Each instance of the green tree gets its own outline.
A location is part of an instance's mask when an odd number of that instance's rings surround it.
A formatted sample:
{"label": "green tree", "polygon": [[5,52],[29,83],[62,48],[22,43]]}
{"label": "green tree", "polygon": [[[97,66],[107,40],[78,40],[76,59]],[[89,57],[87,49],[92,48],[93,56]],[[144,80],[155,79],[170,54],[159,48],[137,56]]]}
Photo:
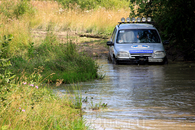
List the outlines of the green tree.
{"label": "green tree", "polygon": [[[160,31],[161,35],[163,39],[168,39],[170,42],[171,49],[177,50],[177,54],[181,53],[182,57],[183,55],[185,60],[195,60],[195,32],[194,34],[195,28],[195,0],[131,0],[132,5],[131,6],[132,11],[130,14],[131,17],[135,17],[137,16],[141,17],[143,16],[147,17],[150,16],[154,20],[156,24],[155,25]],[[136,5],[138,6],[138,10],[135,10],[134,7]]]}

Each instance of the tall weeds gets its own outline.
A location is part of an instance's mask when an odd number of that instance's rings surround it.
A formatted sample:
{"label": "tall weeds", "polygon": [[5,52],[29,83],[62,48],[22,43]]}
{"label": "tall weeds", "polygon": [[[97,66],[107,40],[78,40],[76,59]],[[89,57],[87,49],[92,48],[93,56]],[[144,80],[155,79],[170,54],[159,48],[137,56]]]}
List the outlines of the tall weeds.
{"label": "tall weeds", "polygon": [[[107,34],[112,32],[114,26],[118,23],[122,16],[123,17],[128,17],[130,11],[129,6],[129,2],[126,1],[126,2],[118,0],[110,0],[106,1],[100,3],[105,5],[103,6],[97,4],[95,9],[83,9],[79,7],[81,6],[71,5],[73,4],[68,5],[72,8],[65,8],[56,2],[49,1],[45,2],[41,2],[37,1],[31,2],[34,7],[38,10],[35,20],[39,20],[40,23],[35,27],[43,29],[45,29],[50,22],[55,23],[55,29],[58,30],[66,30],[68,29],[80,32],[81,31],[93,33],[105,33]],[[111,1],[115,1],[116,5],[110,6],[109,5]],[[118,8],[114,7],[118,5],[122,5],[122,7]],[[105,8],[106,5],[111,8]],[[45,15],[48,14],[47,16]]]}
{"label": "tall weeds", "polygon": [[39,68],[37,67],[42,66],[44,68],[43,72],[43,76],[46,77],[51,74],[53,74],[52,76],[47,78],[52,82],[56,82],[57,79],[63,79],[64,84],[65,83],[70,83],[74,82],[85,81],[93,79],[98,78],[98,76],[97,71],[98,67],[93,59],[85,55],[78,53],[76,49],[76,45],[71,42],[71,40],[69,41],[65,44],[60,44],[57,40],[55,35],[49,32],[48,32],[47,36],[39,46],[35,47],[33,42],[29,44],[28,55],[24,56],[14,56],[10,59],[13,65],[13,70],[19,74],[24,70],[29,73],[32,73],[34,70],[34,68]]}
{"label": "tall weeds", "polygon": [[[74,109],[78,106],[76,101],[72,100],[68,96],[60,97],[55,96],[51,90],[45,87],[37,80],[41,77],[40,72],[37,71],[27,77],[24,73],[22,78],[20,78],[20,81],[16,83],[12,82],[8,87],[8,83],[1,86],[0,92],[1,96],[0,101],[0,128],[4,130],[7,129],[31,129],[35,130],[40,129],[40,130],[45,129],[57,129],[78,130],[76,129],[86,130],[87,128],[84,121],[81,116],[80,109]],[[37,79],[33,78],[35,77],[40,77]]]}
{"label": "tall weeds", "polygon": [[[53,31],[65,31],[69,30],[73,31],[77,31],[77,33],[81,33],[85,32],[99,34],[109,34],[113,31],[113,27],[117,24],[121,17],[127,17],[129,14],[129,7],[127,4],[125,8],[115,9],[107,9],[103,7],[98,7],[97,9],[87,10],[83,10],[80,8],[73,6],[75,8],[69,9],[65,9],[61,8],[61,5],[56,2],[52,1],[32,1],[30,2],[17,0],[13,1],[9,0],[10,1],[2,1],[0,4],[1,15],[0,16],[0,35],[2,40],[4,35],[12,34],[15,38],[11,41],[10,52],[13,55],[18,54],[22,55],[27,53],[26,47],[31,43],[34,42],[34,46],[37,46],[37,43],[34,41],[38,39],[33,37],[33,30],[47,30],[50,25]],[[25,3],[24,10],[17,9],[22,2]],[[15,14],[14,11],[19,10],[18,11],[22,13]]]}

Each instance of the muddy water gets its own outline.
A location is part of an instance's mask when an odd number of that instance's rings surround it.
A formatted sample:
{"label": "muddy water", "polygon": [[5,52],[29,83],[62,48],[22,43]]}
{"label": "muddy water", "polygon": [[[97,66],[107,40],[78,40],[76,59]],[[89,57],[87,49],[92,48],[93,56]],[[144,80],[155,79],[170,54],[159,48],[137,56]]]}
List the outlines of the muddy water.
{"label": "muddy water", "polygon": [[[85,111],[83,116],[91,127],[98,130],[104,129],[108,130],[123,129],[163,129],[161,130],[170,129],[195,129],[195,63],[171,63],[167,65],[114,65],[108,62],[105,57],[105,59],[100,59],[96,62],[101,66],[100,73],[105,74],[105,78],[102,80],[96,80],[91,82],[81,83],[78,84],[82,86],[81,88],[83,100],[83,111]],[[107,107],[104,109],[94,110],[90,109],[101,105],[103,104],[107,104]],[[66,85],[63,85],[58,88],[58,91],[65,92]]]}

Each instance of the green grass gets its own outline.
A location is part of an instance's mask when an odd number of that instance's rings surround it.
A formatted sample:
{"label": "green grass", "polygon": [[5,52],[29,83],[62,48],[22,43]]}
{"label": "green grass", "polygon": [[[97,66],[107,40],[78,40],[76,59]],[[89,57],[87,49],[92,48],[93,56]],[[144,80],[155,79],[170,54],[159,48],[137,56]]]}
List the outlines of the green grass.
{"label": "green grass", "polygon": [[36,82],[32,83],[23,81],[16,84],[12,84],[1,86],[0,93],[1,93],[0,112],[0,128],[4,130],[7,129],[15,129],[19,130],[27,129],[38,130],[51,129],[78,130],[82,130],[89,129],[85,126],[85,122],[81,116],[81,112],[80,109],[74,109],[78,107],[78,103],[67,96],[61,97],[57,97],[49,88],[42,85]]}
{"label": "green grass", "polygon": [[[64,6],[64,8],[75,8],[75,6],[77,7],[78,5],[81,9],[85,10],[83,9],[95,9],[100,7],[100,6],[105,8],[108,9],[119,9],[125,7],[129,4],[129,0],[56,0]],[[70,5],[71,4],[73,5]]]}
{"label": "green grass", "polygon": [[76,45],[71,42],[71,40],[67,43],[61,44],[60,45],[54,35],[48,34],[48,35],[45,39],[40,45],[36,47],[31,43],[28,48],[27,53],[26,55],[18,56],[17,55],[12,57],[11,60],[12,65],[11,69],[20,77],[21,76],[21,72],[24,71],[29,74],[33,73],[34,72],[34,68],[37,68],[42,67],[43,74],[43,77],[48,77],[49,81],[52,82],[56,82],[57,79],[62,79],[64,83],[73,83],[82,81],[86,81],[94,79],[96,79],[100,76],[97,74],[98,66],[92,58],[82,53],[78,53],[76,49]]}
{"label": "green grass", "polygon": [[[26,60],[25,58],[30,58],[35,59],[35,55],[30,55],[31,53],[24,58],[18,56],[15,56],[18,58],[13,58],[15,64],[12,66],[9,58],[3,53],[7,53],[7,51],[2,51],[0,54],[0,116],[0,129],[4,130],[9,129],[24,130],[22,129],[42,130],[49,129],[80,130],[84,130],[88,129],[82,117],[81,105],[82,107],[81,98],[82,96],[75,92],[74,95],[67,95],[59,97],[58,95],[53,93],[52,89],[43,82],[47,80],[47,77],[42,76],[42,73],[44,73],[44,68],[40,66],[32,70],[34,70],[30,75],[31,69],[27,69],[29,72],[22,71],[20,75],[16,75],[20,72],[16,73],[16,72],[12,73],[11,69],[15,66],[18,68],[22,66],[28,68],[29,61],[21,65],[18,61],[23,62]],[[70,44],[66,45],[65,52],[70,56],[75,53],[67,48],[71,48],[75,45]],[[4,45],[9,45],[12,37],[8,37],[10,40],[4,41]],[[32,50],[33,44],[31,44],[29,51],[36,51],[33,48]],[[56,80],[59,86],[62,80]],[[8,46],[3,46],[2,49],[4,50]]]}

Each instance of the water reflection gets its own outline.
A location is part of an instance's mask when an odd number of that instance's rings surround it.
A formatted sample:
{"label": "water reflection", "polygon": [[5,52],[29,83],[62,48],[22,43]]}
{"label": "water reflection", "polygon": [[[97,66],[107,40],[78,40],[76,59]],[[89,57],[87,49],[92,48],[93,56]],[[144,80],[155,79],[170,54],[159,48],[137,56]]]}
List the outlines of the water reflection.
{"label": "water reflection", "polygon": [[[102,111],[95,112],[86,110],[87,114],[83,116],[87,119],[96,118],[103,119],[107,119],[138,120],[164,120],[168,121],[172,120],[177,121],[185,121],[194,122],[195,120],[195,79],[195,63],[180,63],[165,65],[124,65],[115,65],[111,64],[105,59],[99,59],[98,62],[102,67],[99,73],[105,73],[106,75],[105,79],[101,80],[97,80],[90,82],[83,83],[79,83],[82,87],[83,97],[86,97],[95,103],[103,102],[108,104],[108,108]],[[65,88],[63,85],[57,89],[63,92]],[[84,104],[84,107],[86,107],[90,104]]]}

